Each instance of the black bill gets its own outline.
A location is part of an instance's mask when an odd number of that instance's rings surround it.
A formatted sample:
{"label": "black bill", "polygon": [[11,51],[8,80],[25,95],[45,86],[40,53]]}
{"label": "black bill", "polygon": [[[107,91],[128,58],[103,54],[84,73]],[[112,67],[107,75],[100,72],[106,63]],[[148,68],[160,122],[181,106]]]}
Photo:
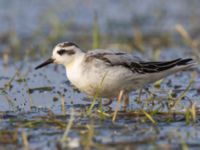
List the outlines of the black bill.
{"label": "black bill", "polygon": [[54,59],[51,58],[47,60],[41,64],[34,68],[37,69],[42,68],[43,67],[54,62]]}

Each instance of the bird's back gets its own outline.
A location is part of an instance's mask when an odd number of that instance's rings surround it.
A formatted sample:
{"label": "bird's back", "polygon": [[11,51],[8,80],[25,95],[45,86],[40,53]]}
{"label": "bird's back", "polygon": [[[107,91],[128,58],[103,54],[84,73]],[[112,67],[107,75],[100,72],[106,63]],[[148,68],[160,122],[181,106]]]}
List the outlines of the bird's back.
{"label": "bird's back", "polygon": [[82,78],[85,82],[82,84],[86,86],[82,87],[83,91],[90,95],[94,95],[95,91],[99,88],[101,88],[101,97],[107,97],[116,96],[117,93],[122,89],[129,91],[134,90],[141,88],[147,84],[154,82],[160,79],[178,71],[183,70],[190,67],[194,65],[193,60],[189,58],[190,59],[176,59],[171,61],[157,62],[148,61],[144,61],[139,58],[127,53],[119,51],[105,50],[94,50],[86,53],[82,63],[83,67]]}

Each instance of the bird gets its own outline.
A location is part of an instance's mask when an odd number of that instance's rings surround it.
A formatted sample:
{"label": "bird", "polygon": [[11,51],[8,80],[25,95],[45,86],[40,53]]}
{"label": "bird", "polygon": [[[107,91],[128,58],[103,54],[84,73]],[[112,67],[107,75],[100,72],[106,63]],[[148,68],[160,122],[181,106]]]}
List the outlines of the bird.
{"label": "bird", "polygon": [[53,63],[56,64],[62,64],[66,69],[66,74],[68,79],[71,83],[74,86],[82,92],[90,96],[99,96],[97,97],[112,99],[118,97],[120,92],[123,91],[123,96],[128,97],[129,93],[138,89],[141,89],[154,82],[179,71],[185,70],[195,65],[195,61],[191,58],[179,58],[168,61],[146,61],[129,53],[123,51],[106,49],[98,49],[90,50],[86,52],[81,49],[78,45],[73,42],[68,41],[57,44],[54,48],[51,57],[44,62],[34,68],[38,69]]}

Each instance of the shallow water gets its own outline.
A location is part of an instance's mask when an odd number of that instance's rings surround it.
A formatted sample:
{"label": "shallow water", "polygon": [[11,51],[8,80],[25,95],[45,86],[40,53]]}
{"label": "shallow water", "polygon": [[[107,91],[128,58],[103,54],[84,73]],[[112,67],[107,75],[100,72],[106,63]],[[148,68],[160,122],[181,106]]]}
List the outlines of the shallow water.
{"label": "shallow water", "polygon": [[[40,70],[34,70],[34,67],[43,60],[35,62],[18,62],[17,64],[6,67],[1,66],[0,70],[2,73],[0,77],[0,81],[1,92],[0,96],[1,102],[0,108],[1,112],[0,132],[1,130],[0,143],[5,144],[0,146],[8,149],[13,148],[23,148],[22,132],[25,131],[28,137],[29,147],[33,149],[78,148],[85,148],[90,147],[96,149],[102,148],[111,149],[115,148],[119,149],[124,148],[149,149],[161,148],[168,149],[184,148],[185,144],[188,148],[198,149],[200,137],[199,127],[199,97],[199,68],[197,68],[197,77],[187,93],[186,96],[174,110],[180,114],[160,114],[158,113],[152,116],[157,122],[156,126],[149,121],[142,112],[138,116],[136,113],[144,109],[148,112],[158,109],[161,112],[167,112],[168,93],[171,89],[177,96],[182,93],[188,84],[191,77],[191,71],[182,72],[168,77],[163,80],[161,87],[157,89],[151,84],[148,89],[155,92],[154,100],[146,105],[149,96],[148,92],[143,91],[142,98],[142,102],[138,103],[135,98],[139,95],[137,91],[130,94],[130,104],[127,112],[120,111],[114,124],[110,116],[104,117],[97,112],[100,106],[97,102],[90,117],[86,115],[92,101],[87,99],[87,96],[73,89],[66,77],[64,67],[52,65]],[[185,116],[185,111],[191,104],[191,102],[195,103],[197,108],[197,117],[195,122],[188,125]],[[65,142],[58,142],[62,137],[66,126],[68,123],[73,113],[73,124],[68,134],[68,140]],[[169,59],[177,57],[172,49],[163,49],[161,52],[161,59]],[[103,111],[109,115],[116,109],[116,102],[114,102],[108,107],[103,107]],[[66,114],[63,112],[61,104],[61,95],[64,95]],[[9,139],[10,133],[12,136],[16,130],[17,138],[14,142]],[[182,48],[182,54],[177,54],[179,56],[190,53]],[[92,144],[88,134],[89,130],[92,133]],[[10,81],[10,88],[2,88]],[[15,74],[18,67],[20,69],[19,73]],[[148,53],[143,57],[151,57]],[[26,64],[21,66],[21,64]]]}
{"label": "shallow water", "polygon": [[[92,110],[90,115],[86,115],[93,101],[72,87],[66,77],[64,67],[52,65],[40,70],[34,70],[34,67],[50,55],[52,46],[62,40],[74,40],[84,46],[91,48],[91,37],[93,28],[95,12],[98,16],[98,23],[101,34],[105,39],[101,39],[103,48],[118,42],[123,44],[128,40],[130,50],[144,59],[150,59],[155,58],[155,49],[160,50],[159,60],[169,60],[181,57],[192,57],[193,55],[190,45],[175,30],[175,25],[180,24],[187,30],[195,42],[199,43],[199,10],[200,0],[146,0],[141,4],[141,0],[127,0],[122,2],[110,0],[95,1],[65,0],[56,1],[50,0],[36,0],[32,1],[20,0],[0,0],[0,54],[8,53],[9,57],[8,65],[5,65],[4,59],[0,60],[0,118],[0,149],[43,149],[48,150],[59,149],[137,149],[141,150],[152,149],[199,149],[200,145],[200,78],[199,80],[200,70],[199,66],[195,69],[196,73],[196,77],[194,82],[182,100],[173,108],[174,101],[169,98],[177,98],[183,93],[190,81],[193,70],[177,73],[164,79],[159,88],[152,84],[148,86],[149,90],[152,94],[144,90],[141,97],[141,101],[137,101],[139,91],[133,91],[130,95],[130,104],[126,113],[121,106],[115,122],[112,122],[112,115],[117,105],[116,100],[109,106],[103,106],[102,111],[100,101],[96,102]],[[142,53],[133,50],[133,44],[135,35],[135,31],[141,31],[145,51]],[[69,129],[66,140],[62,143],[61,140],[68,125]],[[192,106],[195,106],[196,114],[192,116],[193,111]],[[163,43],[159,41],[161,36],[164,35],[164,39]],[[26,138],[28,141],[28,146],[26,146]],[[145,114],[146,111],[152,118]],[[70,126],[70,120],[72,120],[72,125]]]}

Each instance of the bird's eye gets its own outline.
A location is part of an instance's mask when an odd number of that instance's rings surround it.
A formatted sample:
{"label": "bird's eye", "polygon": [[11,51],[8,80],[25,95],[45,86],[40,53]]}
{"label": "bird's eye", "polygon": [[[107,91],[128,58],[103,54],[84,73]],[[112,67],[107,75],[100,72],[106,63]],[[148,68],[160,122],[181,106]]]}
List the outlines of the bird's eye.
{"label": "bird's eye", "polygon": [[56,52],[60,55],[66,54],[71,55],[75,54],[75,51],[73,49],[71,50],[60,49],[60,50]]}
{"label": "bird's eye", "polygon": [[62,55],[68,52],[64,49],[60,49],[60,50],[56,52],[60,55]]}

